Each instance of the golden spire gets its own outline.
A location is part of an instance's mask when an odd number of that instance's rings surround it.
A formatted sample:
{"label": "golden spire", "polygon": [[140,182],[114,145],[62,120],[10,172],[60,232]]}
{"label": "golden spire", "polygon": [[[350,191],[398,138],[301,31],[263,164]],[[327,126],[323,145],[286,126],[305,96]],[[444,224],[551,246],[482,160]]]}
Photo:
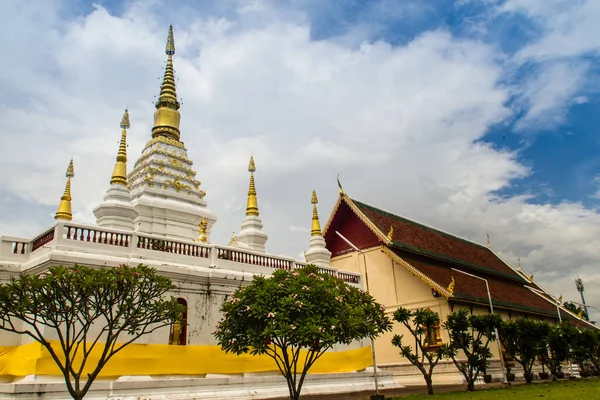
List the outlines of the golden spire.
{"label": "golden spire", "polygon": [[256,169],[253,157],[251,156],[249,163],[248,170],[250,173],[250,179],[248,195],[246,213],[247,216],[258,216],[259,214],[258,206],[257,201],[257,197],[254,179],[254,173]]}
{"label": "golden spire", "polygon": [[74,175],[73,159],[71,159],[67,169],[66,174],[67,180],[64,193],[62,197],[57,211],[55,215],[55,219],[59,220],[72,220],[71,203],[71,179]]}
{"label": "golden spire", "polygon": [[454,292],[455,283],[455,280],[453,276],[452,275],[451,281],[448,287],[447,286],[447,290],[452,296]]}
{"label": "golden spire", "polygon": [[179,141],[180,133],[179,129],[180,117],[179,111],[180,105],[177,100],[176,87],[172,57],[175,53],[175,48],[173,36],[172,24],[169,29],[168,37],[165,52],[168,56],[164,74],[163,80],[159,97],[155,104],[157,110],[154,115],[154,126],[152,129],[152,138],[162,136]]}
{"label": "golden spire", "polygon": [[312,223],[311,236],[321,236],[322,234],[318,215],[317,208],[318,201],[316,193],[315,189],[314,191],[313,189],[312,194],[311,202],[313,205],[313,210]]}
{"label": "golden spire", "polygon": [[127,186],[127,164],[126,146],[127,148],[126,139],[126,131],[130,126],[128,110],[126,108],[122,119],[120,125],[122,129],[122,133],[117,157],[116,158],[116,162],[110,182],[112,184],[121,184]]}

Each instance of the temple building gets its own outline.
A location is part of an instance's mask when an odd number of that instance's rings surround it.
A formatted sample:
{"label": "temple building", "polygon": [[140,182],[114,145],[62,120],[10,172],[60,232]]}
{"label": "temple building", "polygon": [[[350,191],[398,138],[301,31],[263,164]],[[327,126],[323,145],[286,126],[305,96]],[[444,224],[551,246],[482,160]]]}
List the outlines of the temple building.
{"label": "temple building", "polygon": [[[259,274],[270,275],[276,268],[289,270],[312,263],[322,271],[370,292],[385,305],[390,316],[399,305],[411,308],[428,307],[439,313],[442,320],[455,309],[467,307],[474,313],[489,313],[486,288],[488,281],[495,310],[507,319],[522,315],[554,322],[559,318],[587,324],[567,311],[528,275],[504,262],[492,249],[405,219],[350,198],[343,190],[322,232],[319,218],[317,193],[307,194],[307,225],[311,224],[309,243],[304,260],[267,253],[267,236],[260,215],[255,175],[258,163],[249,155],[249,183],[245,217],[227,245],[211,242],[211,231],[218,218],[211,210],[184,143],[185,133],[180,131],[180,111],[174,69],[175,41],[170,27],[165,51],[167,60],[150,137],[131,172],[127,171],[127,130],[131,127],[127,109],[120,120],[121,136],[113,172],[106,171],[108,188],[94,211],[96,226],[73,222],[71,186],[77,184],[76,166],[71,159],[67,166],[65,188],[56,212],[54,225],[32,238],[3,236],[0,240],[0,283],[22,273],[42,273],[52,266],[80,264],[98,268],[145,264],[172,280],[177,289],[172,293],[186,308],[183,325],[161,328],[126,348],[107,364],[87,398],[190,398],[269,398],[287,395],[287,386],[270,357],[225,355],[216,344],[213,332],[221,316],[220,306],[230,293]],[[0,398],[21,399],[36,397],[68,398],[61,373],[38,343],[32,342],[27,337],[0,331]],[[326,353],[315,365],[302,393],[321,394],[372,390],[374,373],[369,340],[337,347]],[[377,369],[380,389],[398,388],[415,383],[422,384],[420,376],[391,345],[391,333],[376,340]],[[437,382],[462,383],[462,377],[449,363]],[[434,347],[449,340],[439,328],[429,343]]]}

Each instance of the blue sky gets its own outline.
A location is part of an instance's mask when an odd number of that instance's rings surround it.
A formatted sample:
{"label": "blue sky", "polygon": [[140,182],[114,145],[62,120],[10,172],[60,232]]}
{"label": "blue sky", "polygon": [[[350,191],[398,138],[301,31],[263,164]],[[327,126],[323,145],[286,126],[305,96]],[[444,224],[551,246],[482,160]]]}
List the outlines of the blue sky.
{"label": "blue sky", "polygon": [[[33,236],[53,223],[53,214],[64,186],[64,171],[70,157],[74,157],[73,206],[76,222],[95,223],[92,210],[102,199],[114,161],[123,107],[129,106],[132,123],[128,138],[130,170],[150,135],[154,100],[164,64],[164,43],[168,24],[174,24],[177,53],[174,60],[182,106],[182,138],[206,191],[208,203],[219,219],[211,235],[214,243],[228,242],[231,232],[239,230],[245,205],[248,157],[254,154],[259,204],[271,252],[298,256],[308,247],[311,190],[317,189],[321,216],[326,219],[337,197],[337,173],[352,197],[484,244],[488,232],[494,247],[513,265],[520,256],[524,270],[534,272],[541,283],[573,300],[577,297],[572,280],[579,274],[590,288],[600,285],[599,141],[600,105],[600,2],[593,0],[344,0],[94,1],[53,0],[36,2],[7,0],[0,22],[0,46],[12,59],[0,67],[0,162],[0,234]],[[600,290],[588,295],[590,303],[600,306]]]}

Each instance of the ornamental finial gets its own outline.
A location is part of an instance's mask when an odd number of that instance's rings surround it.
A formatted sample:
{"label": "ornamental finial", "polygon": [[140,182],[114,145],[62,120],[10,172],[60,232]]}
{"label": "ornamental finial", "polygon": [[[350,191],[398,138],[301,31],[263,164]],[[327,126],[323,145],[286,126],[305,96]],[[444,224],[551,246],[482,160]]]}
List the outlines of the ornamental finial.
{"label": "ornamental finial", "polygon": [[339,187],[339,194],[342,195],[344,194],[344,191],[341,184],[339,177],[339,173],[338,172],[337,179],[337,183]]}
{"label": "ornamental finial", "polygon": [[518,266],[517,266],[519,271],[522,271],[521,262],[520,263],[520,258],[518,258]]}
{"label": "ornamental finial", "polygon": [[73,159],[71,159],[67,169],[66,174],[67,180],[64,192],[55,215],[55,220],[72,220],[71,201],[71,180],[74,176],[74,172]]}
{"label": "ornamental finial", "polygon": [[447,286],[447,290],[452,296],[454,292],[455,283],[455,280],[453,276],[451,277],[451,281],[448,287]]}
{"label": "ornamental finial", "polygon": [[387,235],[387,239],[390,241],[393,241],[393,226],[390,226],[390,229]]}
{"label": "ornamental finial", "polygon": [[312,192],[311,202],[313,205],[313,212],[312,221],[311,236],[320,236],[322,235],[318,214],[317,207],[318,201],[317,197],[316,192],[314,189]]}
{"label": "ornamental finial", "polygon": [[177,99],[176,86],[172,57],[175,52],[172,24],[169,29],[166,48],[167,60],[160,92],[159,97],[155,104],[157,110],[154,115],[154,125],[152,129],[152,138],[162,136],[179,141],[180,135],[179,127],[180,121],[180,116],[179,112],[180,104]]}
{"label": "ornamental finial", "polygon": [[486,246],[488,247],[492,247],[491,246],[490,236],[489,233],[486,233],[487,238],[487,242]]}
{"label": "ornamental finial", "polygon": [[250,179],[248,195],[246,213],[247,216],[258,216],[259,214],[258,206],[257,201],[257,195],[255,185],[254,177],[254,173],[256,170],[255,163],[253,158],[251,155],[249,163],[248,170],[250,173]]}
{"label": "ornamental finial", "polygon": [[130,126],[129,118],[129,114],[127,109],[125,109],[120,125],[122,132],[118,153],[116,158],[116,162],[110,182],[112,186],[112,184],[121,184],[127,186],[127,164],[126,146],[127,148],[126,140],[127,130]]}
{"label": "ornamental finial", "polygon": [[166,46],[165,53],[170,56],[175,54],[175,49],[173,33],[173,28],[171,24],[168,32],[168,36]]}
{"label": "ornamental finial", "polygon": [[205,243],[207,243],[208,239],[207,234],[207,229],[208,223],[207,219],[203,216],[199,225],[199,236],[197,240],[196,238],[196,242]]}

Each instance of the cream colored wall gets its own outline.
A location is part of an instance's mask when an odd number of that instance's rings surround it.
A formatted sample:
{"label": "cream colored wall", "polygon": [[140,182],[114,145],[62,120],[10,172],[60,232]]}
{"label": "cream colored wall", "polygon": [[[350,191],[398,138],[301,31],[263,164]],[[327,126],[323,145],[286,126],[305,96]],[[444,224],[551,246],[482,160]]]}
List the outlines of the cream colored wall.
{"label": "cream colored wall", "polygon": [[[369,291],[375,299],[386,307],[386,313],[393,320],[393,313],[400,305],[410,309],[429,308],[438,313],[442,322],[449,313],[449,305],[444,297],[433,297],[429,286],[414,276],[403,267],[394,262],[389,256],[382,252],[382,246],[364,250],[364,257],[355,252],[337,257],[331,261],[331,266],[342,270],[361,273],[365,277],[365,257],[368,274]],[[398,349],[390,343],[395,334],[404,335],[405,344],[415,345],[409,332],[402,324],[394,323],[393,330],[378,337],[375,342],[377,362],[378,365],[392,364],[408,362],[405,358],[400,356]],[[449,337],[442,329],[442,338],[446,343]]]}

